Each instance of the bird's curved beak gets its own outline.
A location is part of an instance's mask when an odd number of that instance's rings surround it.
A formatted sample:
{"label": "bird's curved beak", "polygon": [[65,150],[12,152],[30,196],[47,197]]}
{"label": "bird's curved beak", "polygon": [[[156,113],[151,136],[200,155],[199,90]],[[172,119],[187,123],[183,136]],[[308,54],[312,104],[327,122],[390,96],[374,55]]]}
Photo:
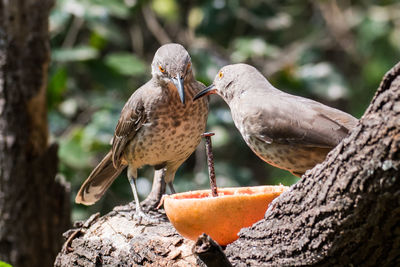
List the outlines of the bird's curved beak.
{"label": "bird's curved beak", "polygon": [[172,80],[178,91],[179,96],[182,103],[185,104],[185,100],[184,83],[184,78],[182,77],[178,74],[175,78],[172,78]]}
{"label": "bird's curved beak", "polygon": [[194,101],[204,96],[217,93],[217,89],[214,84],[211,84],[211,85],[204,89],[194,96],[193,101]]}

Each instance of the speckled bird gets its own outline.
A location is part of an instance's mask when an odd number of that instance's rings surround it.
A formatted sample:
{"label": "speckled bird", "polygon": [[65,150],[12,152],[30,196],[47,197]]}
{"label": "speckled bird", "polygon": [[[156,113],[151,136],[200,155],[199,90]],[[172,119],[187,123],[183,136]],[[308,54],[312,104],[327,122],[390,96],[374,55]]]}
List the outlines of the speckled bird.
{"label": "speckled bird", "polygon": [[133,193],[136,206],[136,214],[140,217],[144,216],[139,203],[136,186],[137,170],[144,165],[152,165],[157,170],[165,169],[165,181],[173,192],[175,192],[172,184],[177,170],[182,163],[193,153],[200,141],[201,135],[205,130],[208,111],[208,101],[205,97],[202,101],[195,102],[191,101],[196,94],[206,87],[194,78],[190,56],[183,46],[176,44],[166,44],[159,48],[155,54],[151,67],[152,71],[152,77],[149,81],[134,92],[123,108],[117,124],[112,142],[112,149],[96,167],[81,187],[76,197],[75,202],[90,205],[98,201],[121,172],[128,166],[127,174]]}
{"label": "speckled bird", "polygon": [[229,106],[235,124],[247,144],[257,156],[266,162],[276,167],[289,171],[297,176],[301,176],[308,170],[324,160],[328,152],[334,148],[349,132],[357,123],[357,119],[350,115],[337,109],[332,108],[315,101],[283,92],[272,86],[264,76],[255,68],[246,64],[235,64],[223,67],[216,76],[213,83],[195,96],[195,100],[207,95],[216,93],[222,97]]}

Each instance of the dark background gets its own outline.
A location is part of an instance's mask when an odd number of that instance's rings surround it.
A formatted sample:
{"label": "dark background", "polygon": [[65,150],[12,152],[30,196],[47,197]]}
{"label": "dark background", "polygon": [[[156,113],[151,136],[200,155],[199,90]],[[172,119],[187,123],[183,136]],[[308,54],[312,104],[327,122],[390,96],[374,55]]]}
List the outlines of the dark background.
{"label": "dark background", "polygon": [[[60,159],[59,175],[69,181],[72,189],[71,202],[84,179],[110,148],[109,143],[121,109],[131,94],[150,78],[150,64],[154,53],[160,45],[169,42],[178,42],[185,46],[191,55],[197,79],[208,85],[213,79],[219,68],[230,63],[244,62],[253,65],[265,75],[274,86],[289,93],[304,96],[343,110],[359,118],[367,107],[382,77],[400,58],[400,4],[396,1],[216,1],[138,0],[58,0],[50,18],[52,57],[50,69],[48,96],[49,118],[53,141],[60,143],[59,155]],[[229,186],[271,184],[281,184],[290,185],[298,180],[290,173],[271,167],[254,155],[244,142],[233,124],[227,105],[217,96],[211,96],[208,130],[216,133],[213,142],[218,186]],[[178,171],[174,184],[178,192],[208,188],[208,176],[203,142],[197,151]],[[73,220],[86,218],[89,214],[97,211],[106,212],[115,206],[133,200],[125,171],[99,203],[89,208],[73,204]],[[151,189],[152,168],[144,168],[139,171],[138,187],[142,200]]]}

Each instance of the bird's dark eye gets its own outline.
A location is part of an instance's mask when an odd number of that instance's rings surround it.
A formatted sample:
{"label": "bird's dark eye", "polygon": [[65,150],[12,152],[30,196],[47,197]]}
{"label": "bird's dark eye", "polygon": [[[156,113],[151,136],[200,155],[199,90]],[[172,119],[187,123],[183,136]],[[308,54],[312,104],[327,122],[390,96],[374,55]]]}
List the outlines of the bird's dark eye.
{"label": "bird's dark eye", "polygon": [[221,79],[223,76],[223,74],[221,70],[218,74],[218,77]]}
{"label": "bird's dark eye", "polygon": [[165,73],[165,69],[163,68],[159,65],[159,70],[163,73]]}

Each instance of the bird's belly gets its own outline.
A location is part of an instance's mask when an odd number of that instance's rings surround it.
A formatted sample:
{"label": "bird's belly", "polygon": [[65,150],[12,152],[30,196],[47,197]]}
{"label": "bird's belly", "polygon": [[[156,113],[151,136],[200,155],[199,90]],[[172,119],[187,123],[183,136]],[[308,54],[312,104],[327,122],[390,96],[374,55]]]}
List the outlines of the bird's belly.
{"label": "bird's belly", "polygon": [[276,167],[287,170],[291,172],[298,173],[303,173],[307,170],[313,168],[317,164],[321,162],[326,158],[326,154],[331,150],[327,148],[311,147],[281,144],[269,144],[261,141],[255,138],[249,138],[246,142],[253,151],[262,159],[266,162]]}
{"label": "bird's belly", "polygon": [[143,125],[141,130],[130,145],[129,151],[130,150],[128,162],[139,168],[144,165],[160,165],[167,164],[170,162],[178,162],[183,161],[191,155],[199,143],[201,138],[201,133],[204,133],[206,121],[205,119],[198,120],[194,119],[187,120],[183,119],[178,120],[165,117],[155,120],[148,124]]}

